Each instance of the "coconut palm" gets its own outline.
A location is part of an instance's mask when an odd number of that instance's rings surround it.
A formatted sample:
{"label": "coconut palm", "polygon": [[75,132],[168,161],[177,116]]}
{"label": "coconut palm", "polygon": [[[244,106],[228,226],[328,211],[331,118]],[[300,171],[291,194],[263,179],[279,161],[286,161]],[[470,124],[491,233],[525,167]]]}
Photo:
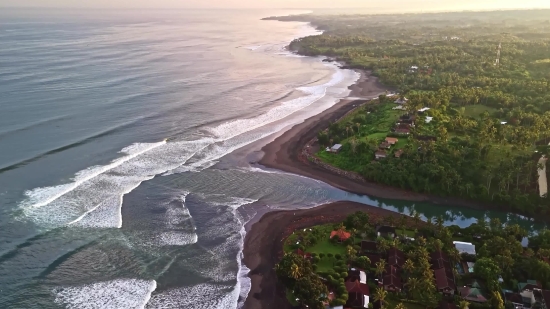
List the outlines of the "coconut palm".
{"label": "coconut palm", "polygon": [[405,285],[407,288],[408,293],[410,297],[414,298],[414,295],[416,295],[421,285],[421,283],[419,279],[415,277],[413,277],[408,280]]}
{"label": "coconut palm", "polygon": [[380,253],[384,253],[389,249],[389,245],[387,240],[383,238],[378,238],[376,242],[377,242],[377,247]]}
{"label": "coconut palm", "polygon": [[380,279],[385,271],[386,266],[386,262],[385,260],[381,260],[375,264],[376,267],[375,272]]}
{"label": "coconut palm", "polygon": [[406,309],[406,307],[401,303],[400,303],[396,305],[395,308],[396,309]]}
{"label": "coconut palm", "polygon": [[298,279],[302,276],[301,271],[298,265],[297,265],[293,263],[290,268],[290,275],[293,279],[297,280]]}
{"label": "coconut palm", "polygon": [[388,293],[382,288],[377,288],[374,293],[373,297],[375,301],[380,301],[381,307],[382,308],[384,308],[385,300],[387,296]]}
{"label": "coconut palm", "polygon": [[469,302],[465,301],[466,300],[461,300],[459,303],[459,308],[462,309],[468,309],[469,307]]}
{"label": "coconut palm", "polygon": [[412,273],[415,268],[415,266],[412,260],[411,259],[407,259],[404,264],[403,267],[403,268],[408,274]]}

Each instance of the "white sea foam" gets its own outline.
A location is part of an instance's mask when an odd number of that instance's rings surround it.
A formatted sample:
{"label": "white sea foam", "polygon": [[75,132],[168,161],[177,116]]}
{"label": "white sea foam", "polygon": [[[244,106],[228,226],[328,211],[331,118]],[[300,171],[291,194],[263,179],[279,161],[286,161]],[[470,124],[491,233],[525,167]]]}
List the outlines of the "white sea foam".
{"label": "white sea foam", "polygon": [[109,227],[120,228],[122,224],[121,209],[123,195],[132,191],[142,182],[174,168],[184,163],[196,153],[213,141],[206,138],[198,141],[165,142],[145,145],[135,144],[122,150],[127,156],[114,160],[111,164],[100,167],[96,167],[79,172],[72,183],[57,186],[35,189],[27,192],[28,199],[20,203],[25,215],[36,222],[47,226],[54,227],[70,224],[74,226],[104,228]]}
{"label": "white sea foam", "polygon": [[[137,187],[142,182],[160,174],[168,175],[174,172],[201,171],[214,165],[218,159],[244,146],[274,133],[295,122],[287,117],[323,99],[329,93],[336,96],[348,86],[341,82],[353,79],[355,73],[343,70],[336,70],[329,81],[323,84],[298,88],[305,96],[286,101],[263,114],[253,118],[234,120],[208,129],[214,136],[194,141],[164,142],[148,144],[135,144],[122,150],[123,156],[104,166],[91,167],[76,174],[72,182],[61,185],[36,189],[26,192],[27,199],[20,204],[26,216],[39,224],[54,227],[65,225],[100,228],[116,228],[122,226],[121,206],[123,196]],[[172,239],[173,234],[166,234],[158,239],[165,240]],[[329,98],[329,106],[338,100]],[[338,92],[330,88],[340,85]],[[166,243],[174,244],[179,242],[170,240]],[[325,99],[321,106],[328,107]]]}
{"label": "white sea foam", "polygon": [[156,288],[156,281],[152,280],[128,279],[118,279],[112,281],[102,282],[98,282],[88,285],[72,287],[62,287],[54,290],[55,302],[64,306],[68,309],[108,309],[131,308],[144,308],[150,299],[152,293]]}
{"label": "white sea foam", "polygon": [[255,118],[241,119],[236,120],[222,124],[209,130],[216,136],[224,140],[238,135],[284,118],[304,108],[309,106],[325,96],[328,87],[334,86],[341,82],[344,78],[344,72],[338,69],[333,75],[330,81],[324,84],[315,86],[301,87],[296,89],[308,95],[287,101],[263,114]]}
{"label": "white sea foam", "polygon": [[193,286],[169,290],[152,296],[146,307],[149,309],[177,309],[181,308],[190,309],[221,309],[236,308],[239,295],[237,288],[226,285],[209,284],[206,283]]}

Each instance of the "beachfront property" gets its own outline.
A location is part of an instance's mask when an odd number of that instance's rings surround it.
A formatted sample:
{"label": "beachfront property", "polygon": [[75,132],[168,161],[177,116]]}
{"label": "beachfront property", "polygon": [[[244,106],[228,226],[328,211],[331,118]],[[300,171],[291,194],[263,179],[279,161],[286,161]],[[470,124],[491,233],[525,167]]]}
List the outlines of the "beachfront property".
{"label": "beachfront property", "polygon": [[405,97],[401,97],[399,98],[395,101],[393,102],[396,104],[402,104],[400,105],[407,103],[409,100]]}
{"label": "beachfront property", "polygon": [[453,241],[453,243],[460,254],[466,253],[467,254],[472,255],[476,255],[475,245],[471,244],[473,243],[457,241]]}
{"label": "beachfront property", "polygon": [[377,160],[382,159],[387,157],[387,152],[383,150],[379,150],[375,152],[375,159]]}
{"label": "beachfront property", "polygon": [[342,148],[342,144],[336,144],[334,145],[330,148],[327,147],[326,150],[328,152],[335,153],[339,153]]}

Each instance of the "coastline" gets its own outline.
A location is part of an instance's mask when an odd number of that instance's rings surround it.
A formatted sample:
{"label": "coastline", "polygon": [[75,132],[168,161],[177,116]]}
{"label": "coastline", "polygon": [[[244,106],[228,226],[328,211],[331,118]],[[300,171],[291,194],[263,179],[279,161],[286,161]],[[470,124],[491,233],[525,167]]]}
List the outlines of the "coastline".
{"label": "coastline", "polygon": [[[313,164],[306,164],[299,159],[299,154],[306,143],[316,136],[318,132],[325,129],[332,122],[336,121],[354,108],[354,107],[362,101],[345,98],[321,113],[307,119],[288,130],[262,148],[263,156],[257,163],[268,168],[276,169],[322,181],[332,186],[352,193],[376,196],[380,198],[389,198],[416,201],[428,201],[427,195],[414,193],[406,190],[369,182],[360,183],[322,168]],[[389,89],[381,84],[376,76],[372,76],[371,71],[360,71],[362,76],[358,81],[349,87],[351,91],[349,97],[359,97],[363,99],[370,99],[375,98]]]}
{"label": "coastline", "polygon": [[251,221],[247,226],[247,233],[245,238],[243,251],[244,257],[243,261],[250,270],[248,275],[251,280],[251,288],[242,309],[281,309],[292,308],[286,299],[283,288],[278,285],[274,267],[282,253],[282,241],[294,230],[313,226],[318,224],[339,222],[344,220],[346,216],[357,211],[367,211],[371,217],[376,216],[383,217],[389,215],[399,217],[404,215],[388,210],[364,204],[345,201],[347,202],[336,202],[301,210],[284,210],[268,211],[262,214],[259,219]]}
{"label": "coastline", "polygon": [[364,100],[375,98],[391,89],[385,86],[369,71],[358,70],[361,74],[361,78],[355,83],[348,87],[351,91],[350,95],[324,111],[297,124],[280,135],[261,149],[263,156],[256,162],[262,166],[318,180],[345,191],[361,195],[367,195],[375,197],[416,202],[429,202],[434,204],[454,206],[476,209],[497,209],[505,212],[508,207],[496,207],[496,205],[454,197],[442,197],[424,193],[419,193],[409,190],[378,183],[366,180],[361,182],[349,178],[311,163],[300,159],[301,153],[306,144],[316,136],[318,132],[327,128],[329,124],[339,119],[359,104],[364,103]]}

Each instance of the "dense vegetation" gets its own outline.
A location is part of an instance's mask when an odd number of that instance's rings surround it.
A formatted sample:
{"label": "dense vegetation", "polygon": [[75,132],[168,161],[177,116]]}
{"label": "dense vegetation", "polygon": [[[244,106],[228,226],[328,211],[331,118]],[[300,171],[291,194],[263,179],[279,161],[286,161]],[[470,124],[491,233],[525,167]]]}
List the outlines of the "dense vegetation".
{"label": "dense vegetation", "polygon": [[[344,61],[351,67],[372,70],[384,84],[396,89],[400,95],[409,99],[404,113],[414,114],[420,108],[429,107],[426,116],[433,117],[433,122],[418,121],[406,141],[395,147],[404,149],[401,158],[392,157],[372,163],[377,145],[388,133],[392,122],[399,118],[396,112],[390,112],[387,106],[364,107],[343,121],[333,125],[319,136],[323,146],[338,142],[345,145],[340,158],[333,158],[321,151],[320,157],[341,168],[358,172],[370,180],[422,192],[445,196],[454,196],[491,202],[528,215],[539,214],[550,215],[549,200],[539,196],[537,179],[538,161],[542,154],[546,154],[550,137],[550,10],[533,11],[475,12],[404,15],[350,16],[293,16],[279,19],[310,21],[320,28],[326,30],[324,34],[295,40],[290,47],[304,55],[325,55]],[[434,136],[436,141],[418,139],[419,136]],[[390,106],[394,102],[382,97],[380,102]],[[496,62],[499,43],[501,47],[500,64]]]}
{"label": "dense vegetation", "polygon": [[[295,232],[285,240],[285,256],[276,268],[279,279],[288,287],[288,293],[299,299],[299,303],[306,304],[313,308],[323,308],[321,302],[326,300],[327,291],[333,291],[337,295],[330,305],[341,305],[346,303],[348,297],[344,283],[348,274],[349,267],[356,267],[367,272],[372,301],[381,301],[383,308],[435,308],[440,300],[445,298],[435,288],[431,253],[440,251],[447,255],[453,266],[463,262],[474,262],[475,266],[472,273],[460,273],[453,267],[453,276],[458,287],[469,286],[474,282],[480,286],[480,291],[489,301],[484,304],[473,303],[468,305],[458,294],[451,299],[460,308],[504,308],[506,302],[501,294],[502,289],[518,292],[518,283],[534,280],[538,281],[543,289],[550,289],[550,230],[544,230],[537,235],[529,238],[529,247],[522,247],[521,240],[528,236],[528,232],[517,225],[502,225],[499,219],[492,219],[488,222],[480,220],[465,228],[454,226],[443,227],[443,218],[423,222],[417,213],[410,216],[388,216],[384,218],[373,218],[363,212],[358,212],[347,217],[344,222],[317,226]],[[405,253],[406,259],[400,272],[405,289],[400,292],[387,292],[380,288],[376,279],[382,277],[388,268],[385,259],[387,253],[393,247]],[[371,262],[359,245],[362,240],[376,240],[379,256],[383,258],[377,263]],[[476,247],[477,255],[459,254],[452,241],[465,241],[473,243]],[[398,236],[394,238],[376,237],[375,228],[381,224],[396,227]],[[332,230],[348,231],[352,236],[343,243],[328,239]],[[308,277],[310,284],[304,284],[303,288],[296,284]],[[299,251],[307,254],[295,254]],[[408,237],[415,236],[414,240]]]}

